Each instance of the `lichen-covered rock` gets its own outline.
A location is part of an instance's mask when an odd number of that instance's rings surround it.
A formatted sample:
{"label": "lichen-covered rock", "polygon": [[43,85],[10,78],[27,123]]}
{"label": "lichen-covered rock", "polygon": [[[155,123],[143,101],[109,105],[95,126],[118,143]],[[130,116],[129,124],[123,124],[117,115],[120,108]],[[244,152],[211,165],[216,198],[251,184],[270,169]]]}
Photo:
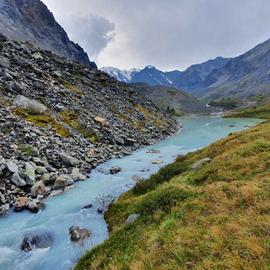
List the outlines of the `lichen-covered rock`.
{"label": "lichen-covered rock", "polygon": [[45,106],[39,102],[36,101],[28,98],[24,96],[20,95],[19,95],[15,98],[14,103],[14,105],[18,107],[26,110],[32,113],[42,114],[43,113],[47,110],[46,106]]}

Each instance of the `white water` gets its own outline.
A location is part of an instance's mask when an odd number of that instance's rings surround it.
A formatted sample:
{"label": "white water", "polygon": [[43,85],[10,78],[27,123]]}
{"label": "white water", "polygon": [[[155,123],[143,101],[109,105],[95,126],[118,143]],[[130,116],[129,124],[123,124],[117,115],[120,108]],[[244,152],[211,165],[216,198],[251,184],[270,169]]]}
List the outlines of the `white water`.
{"label": "white water", "polygon": [[[156,144],[134,152],[132,155],[119,159],[114,159],[101,165],[91,173],[89,180],[76,184],[76,188],[59,196],[46,200],[46,208],[35,215],[27,212],[13,214],[0,218],[0,270],[68,270],[75,264],[79,257],[83,255],[85,251],[105,240],[108,236],[107,226],[103,218],[103,215],[97,214],[97,208],[99,207],[103,197],[116,197],[131,188],[135,183],[131,178],[135,175],[142,177],[147,177],[155,172],[162,166],[173,161],[178,154],[183,154],[203,147],[225,136],[229,133],[241,130],[247,127],[247,125],[253,125],[259,122],[259,120],[251,119],[225,119],[217,117],[184,117],[180,119],[183,129],[181,133]],[[54,235],[54,242],[52,247],[45,249],[37,249],[27,253],[20,250],[20,245],[24,235],[30,233],[48,232]],[[69,239],[68,230],[73,225],[80,226],[91,230],[93,234],[90,240],[81,245],[71,243]],[[123,169],[118,175],[106,175],[98,171],[102,169],[108,170],[111,166],[119,166]],[[146,153],[146,149],[153,149],[160,150],[160,154],[154,154]],[[157,159],[164,161],[163,165],[153,165],[152,161]],[[93,208],[85,210],[80,210],[86,205],[93,202]],[[146,169],[150,171],[141,171]]]}

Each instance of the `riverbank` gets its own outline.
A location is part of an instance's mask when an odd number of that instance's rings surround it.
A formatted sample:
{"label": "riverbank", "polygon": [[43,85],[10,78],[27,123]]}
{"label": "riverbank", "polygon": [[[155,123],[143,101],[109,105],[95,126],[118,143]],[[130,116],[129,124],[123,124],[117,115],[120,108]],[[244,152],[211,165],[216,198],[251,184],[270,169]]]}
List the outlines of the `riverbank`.
{"label": "riverbank", "polygon": [[[45,199],[45,208],[34,215],[26,211],[18,213],[12,213],[0,218],[0,230],[2,234],[0,241],[0,269],[11,270],[21,270],[25,269],[32,270],[46,270],[50,269],[67,270],[73,267],[81,256],[88,250],[105,241],[109,237],[107,225],[104,219],[103,212],[113,200],[129,190],[141,179],[147,179],[162,167],[174,161],[177,155],[183,155],[187,153],[206,146],[215,141],[233,132],[245,129],[249,125],[254,125],[258,121],[251,119],[223,119],[219,117],[205,116],[201,117],[194,116],[180,118],[183,128],[180,133],[161,141],[156,144],[137,150],[130,155],[120,159],[116,158],[103,163],[91,171],[89,180],[76,183],[76,188],[70,190],[57,196]],[[22,252],[21,244],[26,236],[30,237],[39,236],[49,237],[51,246],[43,249],[34,247],[31,252]],[[69,230],[73,225],[88,229],[91,233],[91,237],[87,239],[81,244],[70,241]],[[109,173],[111,167],[118,167],[122,168],[121,172],[113,175]]]}
{"label": "riverbank", "polygon": [[[88,252],[77,264],[75,270],[98,269],[217,269],[221,267],[230,269],[268,269],[270,261],[268,243],[270,223],[269,216],[270,194],[269,168],[270,132],[270,122],[267,121],[245,131],[230,134],[227,138],[221,140],[203,149],[179,158],[173,163],[165,167],[146,181],[138,182],[133,189],[124,194],[114,203],[110,207],[105,216],[111,230],[110,238],[101,245]],[[247,116],[262,116],[256,112],[249,112]],[[246,116],[243,112],[239,116]],[[260,112],[264,109],[255,109]],[[265,116],[270,116],[268,111]]]}

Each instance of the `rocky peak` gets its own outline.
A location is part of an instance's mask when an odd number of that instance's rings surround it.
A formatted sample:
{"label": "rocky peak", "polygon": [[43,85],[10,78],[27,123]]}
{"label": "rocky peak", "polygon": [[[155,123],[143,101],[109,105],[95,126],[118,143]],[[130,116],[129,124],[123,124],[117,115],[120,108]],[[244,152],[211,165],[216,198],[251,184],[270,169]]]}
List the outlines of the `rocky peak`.
{"label": "rocky peak", "polygon": [[96,64],[90,61],[85,51],[77,44],[71,41],[65,31],[56,21],[53,15],[42,1],[38,0],[0,0],[0,32],[8,37],[8,38],[23,41],[28,41],[44,49],[49,50],[61,56],[65,57],[82,64],[90,68],[96,68]]}

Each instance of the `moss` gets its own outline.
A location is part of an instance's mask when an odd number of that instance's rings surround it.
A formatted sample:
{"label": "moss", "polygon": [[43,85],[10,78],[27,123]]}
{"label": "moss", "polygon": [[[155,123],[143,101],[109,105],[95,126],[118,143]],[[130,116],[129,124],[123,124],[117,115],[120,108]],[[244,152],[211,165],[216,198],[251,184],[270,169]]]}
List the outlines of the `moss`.
{"label": "moss", "polygon": [[82,125],[79,120],[80,115],[79,112],[67,111],[62,111],[60,115],[62,120],[68,125],[72,128],[78,131],[81,135],[95,143],[96,142],[98,142],[98,139],[95,133],[93,132],[88,131],[87,128]]}
{"label": "moss", "polygon": [[34,114],[31,112],[24,109],[18,108],[14,109],[14,113],[27,121],[31,122],[37,126],[40,127],[45,128],[49,128],[60,136],[63,137],[69,137],[70,133],[68,129],[66,128],[58,121],[48,112],[46,112],[42,114]]}
{"label": "moss", "polygon": [[35,156],[36,151],[35,150],[33,146],[25,144],[20,144],[19,147],[19,149],[23,154],[28,156],[31,157]]}
{"label": "moss", "polygon": [[67,89],[72,92],[79,95],[84,95],[84,92],[80,89],[69,82],[65,80],[61,79],[59,82]]}

